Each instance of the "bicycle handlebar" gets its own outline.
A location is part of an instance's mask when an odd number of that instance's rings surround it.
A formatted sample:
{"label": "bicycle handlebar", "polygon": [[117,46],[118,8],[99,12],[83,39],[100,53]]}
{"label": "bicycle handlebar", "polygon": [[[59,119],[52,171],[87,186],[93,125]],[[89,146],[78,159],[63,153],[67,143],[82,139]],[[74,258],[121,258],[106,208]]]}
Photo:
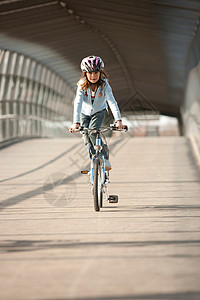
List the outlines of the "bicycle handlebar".
{"label": "bicycle handlebar", "polygon": [[121,129],[117,129],[119,128],[114,125],[116,124],[110,124],[110,127],[109,127],[102,129],[97,130],[95,129],[85,128],[82,126],[79,127],[79,129],[75,129],[74,132],[82,132],[86,131],[91,133],[92,132],[96,133],[99,132],[104,132],[109,130],[114,131],[123,131],[123,129],[126,133],[128,130],[128,126],[126,125],[122,126],[125,128]]}
{"label": "bicycle handlebar", "polygon": [[110,128],[109,126],[108,128],[114,131],[123,131],[124,130],[126,133],[128,130],[128,126],[127,125],[123,125],[123,129],[119,129],[118,130],[118,126],[117,128],[115,124],[110,124]]}

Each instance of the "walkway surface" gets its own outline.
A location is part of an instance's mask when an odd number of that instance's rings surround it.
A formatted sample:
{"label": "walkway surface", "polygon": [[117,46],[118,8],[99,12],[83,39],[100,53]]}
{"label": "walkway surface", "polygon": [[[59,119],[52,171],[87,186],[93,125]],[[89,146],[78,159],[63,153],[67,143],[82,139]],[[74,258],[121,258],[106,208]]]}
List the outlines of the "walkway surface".
{"label": "walkway surface", "polygon": [[104,203],[104,208],[99,212],[94,212],[92,199],[87,175],[80,176],[79,170],[84,167],[87,155],[79,137],[69,139],[33,139],[13,145],[0,151],[1,168],[0,195],[1,199],[0,226],[0,278],[0,300],[27,300],[102,299],[182,299],[187,300],[200,299],[200,172],[189,142],[185,137],[143,138],[133,139],[128,136],[123,142],[117,139],[111,140],[111,160],[113,168],[111,175],[110,193],[119,195],[119,205]]}

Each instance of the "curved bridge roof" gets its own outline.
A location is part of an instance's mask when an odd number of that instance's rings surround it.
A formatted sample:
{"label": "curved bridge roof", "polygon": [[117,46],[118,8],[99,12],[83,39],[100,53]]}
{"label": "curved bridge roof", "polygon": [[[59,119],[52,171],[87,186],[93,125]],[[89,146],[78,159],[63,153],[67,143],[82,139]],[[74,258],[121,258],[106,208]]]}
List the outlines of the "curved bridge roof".
{"label": "curved bridge roof", "polygon": [[[79,0],[64,0],[60,1],[40,0],[2,0],[0,4],[0,47],[11,50],[17,51],[36,59],[51,68],[69,83],[68,84],[75,90],[77,81],[80,76],[79,63],[83,57],[93,54],[101,56],[104,60],[107,72],[116,97],[121,107],[136,92],[143,96],[157,107],[161,113],[173,116],[179,116],[181,106],[183,101],[185,78],[185,66],[192,41],[199,27],[200,7],[200,1],[191,0],[103,0],[99,1],[89,0],[85,1]],[[129,103],[125,109],[130,111]]]}

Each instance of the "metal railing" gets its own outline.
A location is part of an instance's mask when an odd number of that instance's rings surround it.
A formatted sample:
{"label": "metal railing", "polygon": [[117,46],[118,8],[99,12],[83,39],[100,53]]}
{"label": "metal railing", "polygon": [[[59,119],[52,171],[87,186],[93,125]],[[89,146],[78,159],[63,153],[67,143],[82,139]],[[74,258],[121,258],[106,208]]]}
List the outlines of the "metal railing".
{"label": "metal railing", "polygon": [[1,131],[0,142],[7,141],[11,139],[18,138],[42,137],[66,137],[67,132],[66,129],[71,123],[70,121],[60,120],[61,121],[55,120],[54,121],[35,116],[31,115],[27,117],[23,116],[19,116],[14,114],[7,115],[0,115],[0,125]]}

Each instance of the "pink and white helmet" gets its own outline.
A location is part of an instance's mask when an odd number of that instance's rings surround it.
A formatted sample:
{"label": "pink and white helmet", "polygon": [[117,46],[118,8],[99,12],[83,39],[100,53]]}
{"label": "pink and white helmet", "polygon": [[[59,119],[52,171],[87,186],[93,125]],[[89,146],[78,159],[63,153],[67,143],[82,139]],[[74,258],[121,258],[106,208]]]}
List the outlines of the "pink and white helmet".
{"label": "pink and white helmet", "polygon": [[85,58],[84,58],[81,63],[81,68],[82,72],[96,72],[100,71],[104,69],[104,63],[100,57],[96,56],[89,56]]}

